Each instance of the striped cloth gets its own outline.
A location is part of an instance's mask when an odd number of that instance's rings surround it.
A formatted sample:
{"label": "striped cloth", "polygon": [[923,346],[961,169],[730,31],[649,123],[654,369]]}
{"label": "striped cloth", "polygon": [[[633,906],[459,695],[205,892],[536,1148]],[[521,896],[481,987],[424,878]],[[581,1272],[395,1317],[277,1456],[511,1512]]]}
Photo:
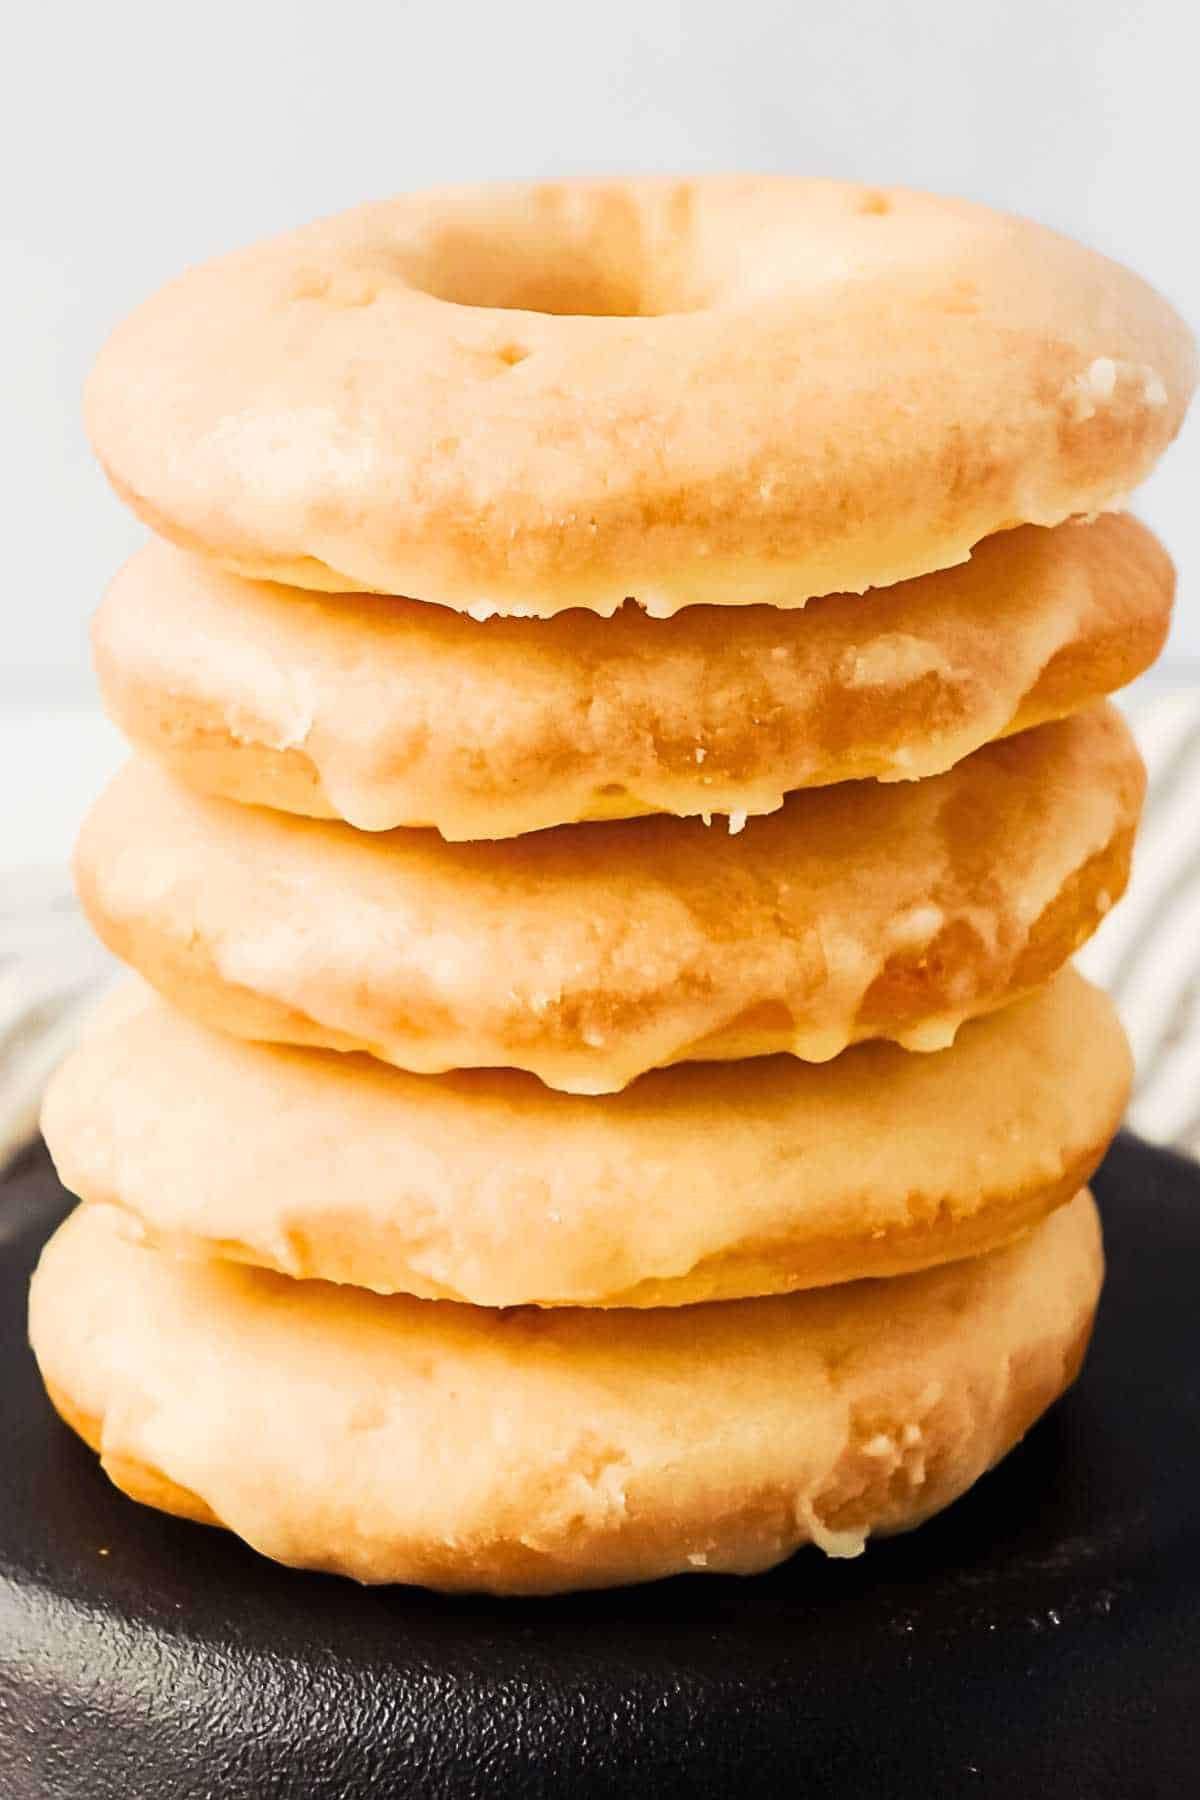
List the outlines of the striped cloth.
{"label": "striped cloth", "polygon": [[[1150,791],[1129,892],[1077,959],[1084,972],[1112,993],[1130,1036],[1139,1070],[1129,1121],[1144,1137],[1200,1155],[1200,691],[1141,688],[1123,700],[1147,761]],[[78,1029],[80,1018],[116,976],[116,967],[90,936],[61,867],[6,876],[0,910],[0,1166],[33,1135],[43,1084]]]}
{"label": "striped cloth", "polygon": [[64,869],[34,869],[16,876],[6,872],[0,912],[0,1169],[33,1136],[44,1083],[68,1048],[84,1013],[117,976],[116,965],[94,940],[83,919]]}
{"label": "striped cloth", "polygon": [[1111,992],[1129,1035],[1137,1067],[1137,1080],[1128,1122],[1145,1137],[1200,1157],[1200,694],[1195,690],[1160,690],[1141,686],[1123,702],[1147,763],[1150,791],[1136,849],[1133,878],[1124,899],[1076,959],[1084,973]]}

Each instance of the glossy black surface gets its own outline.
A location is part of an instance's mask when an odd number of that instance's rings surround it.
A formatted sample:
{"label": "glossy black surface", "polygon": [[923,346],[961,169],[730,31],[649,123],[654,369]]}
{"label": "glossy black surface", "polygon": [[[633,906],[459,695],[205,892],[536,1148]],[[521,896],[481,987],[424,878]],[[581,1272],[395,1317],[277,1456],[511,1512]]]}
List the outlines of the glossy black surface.
{"label": "glossy black surface", "polygon": [[67,1204],[41,1151],[28,1154],[0,1187],[0,1788],[4,1800],[328,1800],[399,1796],[801,1795],[902,1800],[904,1796],[1195,1796],[1200,1786],[1200,1169],[1125,1138],[1113,1149],[1098,1185],[1108,1236],[1110,1279],[1093,1354],[1080,1384],[1008,1461],[947,1514],[910,1538],[875,1545],[856,1563],[828,1563],[811,1551],[753,1581],[706,1576],[592,1596],[527,1603],[447,1599],[408,1589],[372,1590],[274,1568],[226,1536],[137,1509],[108,1485],[92,1457],[48,1412],[24,1341],[24,1284],[40,1243]]}

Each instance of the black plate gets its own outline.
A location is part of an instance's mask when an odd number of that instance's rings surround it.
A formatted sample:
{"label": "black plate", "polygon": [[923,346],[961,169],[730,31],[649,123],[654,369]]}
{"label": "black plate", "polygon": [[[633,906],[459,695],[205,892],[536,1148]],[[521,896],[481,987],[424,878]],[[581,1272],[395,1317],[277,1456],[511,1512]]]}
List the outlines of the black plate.
{"label": "black plate", "polygon": [[1097,1186],[1106,1221],[1111,1274],[1093,1354],[1080,1385],[1005,1463],[937,1522],[845,1564],[808,1552],[762,1578],[694,1577],[595,1596],[519,1602],[448,1599],[409,1589],[372,1590],[274,1568],[227,1536],[139,1510],[108,1485],[92,1456],[49,1413],[24,1341],[24,1288],[39,1245],[67,1206],[42,1150],[28,1152],[0,1188],[0,1791],[7,1800],[379,1800],[392,1796],[798,1795],[872,1797],[1195,1796],[1200,1783],[1200,1168],[1125,1137],[1113,1149]]}

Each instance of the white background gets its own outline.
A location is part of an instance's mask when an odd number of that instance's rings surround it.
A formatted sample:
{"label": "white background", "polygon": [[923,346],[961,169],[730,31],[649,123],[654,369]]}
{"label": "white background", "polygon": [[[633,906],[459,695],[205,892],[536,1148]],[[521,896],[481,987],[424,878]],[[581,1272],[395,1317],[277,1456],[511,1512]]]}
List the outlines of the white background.
{"label": "white background", "polygon": [[[770,169],[832,174],[951,190],[1041,218],[1136,266],[1196,321],[1200,314],[1200,231],[1195,200],[1200,148],[1194,0],[824,0],[814,6],[766,0],[608,0],[412,5],[356,0],[208,0],[186,7],[150,0],[62,1],[13,9],[6,26],[4,103],[0,113],[0,449],[6,621],[0,707],[14,712],[87,697],[85,622],[107,577],[140,538],[95,471],[77,421],[80,382],[107,329],[144,294],[189,262],[360,199],[435,181],[612,170]],[[1149,486],[1143,508],[1174,548],[1184,578],[1170,671],[1200,670],[1200,619],[1188,588],[1200,590],[1200,421]]]}

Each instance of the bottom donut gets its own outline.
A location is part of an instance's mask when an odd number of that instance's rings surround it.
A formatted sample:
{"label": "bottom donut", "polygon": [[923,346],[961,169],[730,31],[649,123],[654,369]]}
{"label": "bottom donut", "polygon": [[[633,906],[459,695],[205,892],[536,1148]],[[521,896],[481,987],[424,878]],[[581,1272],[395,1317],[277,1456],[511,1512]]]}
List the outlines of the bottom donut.
{"label": "bottom donut", "polygon": [[811,1541],[832,1555],[856,1555],[869,1534],[909,1529],[951,1502],[1007,1452],[1075,1377],[1085,1351],[1104,1273],[1099,1220],[1086,1191],[1015,1243],[988,1255],[912,1275],[784,1296],[650,1311],[497,1311],[326,1285],[229,1263],[186,1260],[135,1243],[122,1213],[103,1205],[78,1208],[47,1245],[31,1288],[30,1335],[51,1400],[132,1497],[193,1519],[222,1524],[280,1563],[447,1590],[531,1595],[639,1581],[690,1571],[755,1573]]}

